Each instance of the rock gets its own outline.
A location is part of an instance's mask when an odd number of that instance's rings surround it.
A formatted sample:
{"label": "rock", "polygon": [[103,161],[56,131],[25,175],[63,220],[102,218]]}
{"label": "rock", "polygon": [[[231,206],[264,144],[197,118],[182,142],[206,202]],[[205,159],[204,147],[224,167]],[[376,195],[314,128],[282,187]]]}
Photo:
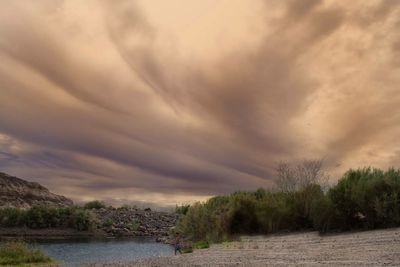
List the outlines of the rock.
{"label": "rock", "polygon": [[[171,228],[174,227],[178,217],[177,217],[175,213],[160,212],[154,211],[146,211],[138,209],[133,209],[121,208],[115,209],[107,208],[103,210],[94,210],[96,216],[100,222],[101,228],[106,235],[111,237],[120,236],[149,236],[154,237],[160,240],[160,242],[166,242]],[[112,220],[112,229],[105,224],[105,222]]]}

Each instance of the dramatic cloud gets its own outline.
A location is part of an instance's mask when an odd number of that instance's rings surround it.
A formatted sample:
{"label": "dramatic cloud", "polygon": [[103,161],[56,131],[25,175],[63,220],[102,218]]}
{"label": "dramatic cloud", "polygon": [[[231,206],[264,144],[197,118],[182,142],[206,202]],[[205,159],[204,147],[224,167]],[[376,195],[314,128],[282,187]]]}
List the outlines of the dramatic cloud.
{"label": "dramatic cloud", "polygon": [[400,5],[391,0],[346,2],[310,0],[304,1],[244,1],[234,0],[108,1],[104,0],[72,1],[37,0],[0,3],[0,170],[41,183],[54,191],[71,197],[77,201],[101,198],[114,203],[134,201],[166,204],[203,199],[211,195],[272,186],[276,163],[282,160],[292,161],[307,158],[323,158],[334,181],[346,168],[370,165],[380,167],[399,166],[400,162],[400,88]]}

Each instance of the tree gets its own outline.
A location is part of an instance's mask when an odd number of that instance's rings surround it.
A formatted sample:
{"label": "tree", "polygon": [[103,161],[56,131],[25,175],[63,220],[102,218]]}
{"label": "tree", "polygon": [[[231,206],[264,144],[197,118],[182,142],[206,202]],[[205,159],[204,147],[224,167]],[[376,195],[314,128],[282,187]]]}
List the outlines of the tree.
{"label": "tree", "polygon": [[303,160],[303,161],[295,165],[284,162],[279,163],[276,169],[277,175],[276,185],[279,190],[283,192],[292,192],[298,190],[302,190],[312,185],[317,184],[321,185],[323,188],[327,183],[328,179],[328,175],[323,171],[323,160]]}
{"label": "tree", "polygon": [[276,169],[277,175],[276,185],[279,190],[283,192],[291,192],[295,191],[297,187],[298,181],[296,180],[297,178],[291,165],[286,162],[281,162]]}

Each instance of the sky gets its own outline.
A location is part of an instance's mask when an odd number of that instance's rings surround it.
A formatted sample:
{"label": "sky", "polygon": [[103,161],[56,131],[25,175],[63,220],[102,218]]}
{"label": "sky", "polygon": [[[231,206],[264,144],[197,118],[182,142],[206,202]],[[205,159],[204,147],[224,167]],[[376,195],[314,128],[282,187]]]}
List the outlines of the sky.
{"label": "sky", "polygon": [[39,183],[78,202],[100,199],[112,203],[154,203],[158,205],[172,205],[206,199],[214,195],[273,186],[276,166],[280,161],[295,162],[305,159],[323,159],[325,168],[334,183],[347,169],[368,166],[383,168],[400,166],[400,20],[400,0],[355,0],[351,1],[293,0],[119,0],[59,0],[11,1],[1,0],[0,5],[0,171]]}

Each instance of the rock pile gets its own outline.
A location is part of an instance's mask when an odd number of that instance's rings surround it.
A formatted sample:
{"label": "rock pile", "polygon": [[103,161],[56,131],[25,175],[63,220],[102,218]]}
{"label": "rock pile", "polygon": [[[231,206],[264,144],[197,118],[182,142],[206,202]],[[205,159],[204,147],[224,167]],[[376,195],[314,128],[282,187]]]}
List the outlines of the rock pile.
{"label": "rock pile", "polygon": [[146,209],[144,210],[133,207],[121,207],[119,208],[109,207],[107,208],[102,208],[97,210],[93,210],[96,216],[98,228],[101,231],[107,236],[112,237],[130,237],[134,236],[151,237],[156,237],[159,242],[168,242],[171,231],[175,225],[179,215],[173,213],[153,211]]}

